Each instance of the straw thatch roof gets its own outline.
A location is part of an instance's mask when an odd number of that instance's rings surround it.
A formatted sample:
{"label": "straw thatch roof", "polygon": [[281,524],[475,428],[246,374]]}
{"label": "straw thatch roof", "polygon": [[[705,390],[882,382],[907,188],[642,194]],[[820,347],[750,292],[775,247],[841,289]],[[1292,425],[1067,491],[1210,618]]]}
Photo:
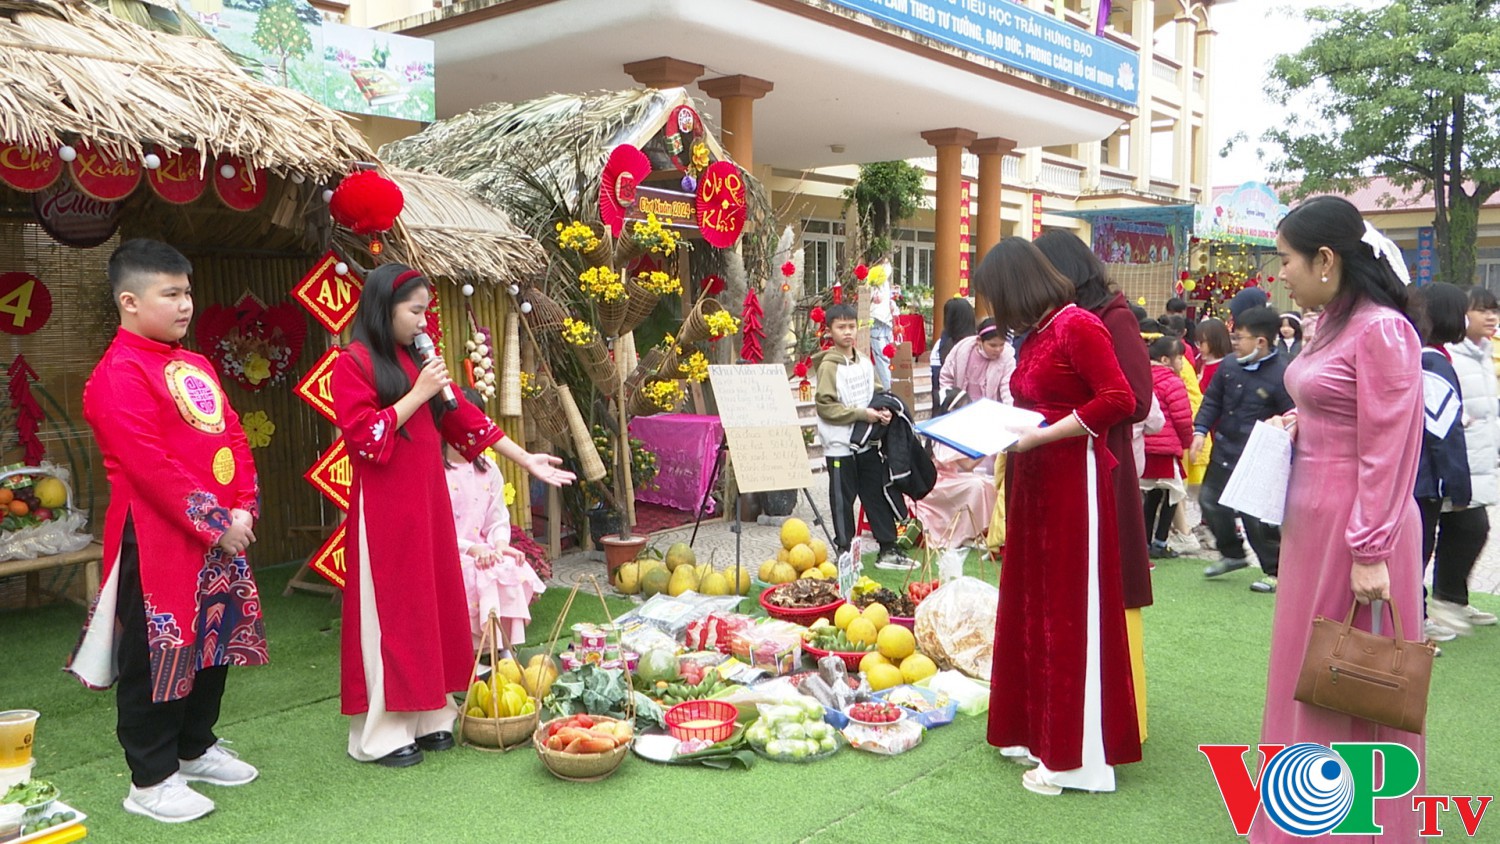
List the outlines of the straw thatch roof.
{"label": "straw thatch roof", "polygon": [[[381,160],[404,167],[417,167],[456,179],[478,196],[510,211],[521,225],[530,228],[537,215],[550,220],[548,201],[556,201],[580,219],[597,219],[598,179],[613,147],[626,142],[652,152],[649,146],[676,105],[695,105],[682,88],[665,90],[639,89],[578,95],[555,94],[520,103],[493,103],[433,124],[417,135],[389,143],[380,149]],[[703,136],[715,160],[727,157],[711,131]]]}
{"label": "straw thatch roof", "polygon": [[0,0],[0,139],[43,148],[85,140],[121,156],[142,157],[146,145],[196,148],[209,160],[218,153],[238,154],[251,164],[284,175],[299,173],[314,179],[347,172],[351,162],[374,157],[366,141],[339,114],[297,92],[264,84],[250,77],[213,41],[152,31],[120,19],[79,0]]}
{"label": "straw thatch roof", "polygon": [[398,222],[398,232],[405,236],[392,241],[390,256],[435,277],[444,277],[455,281],[506,282],[540,274],[547,263],[542,246],[514,225],[502,211],[473,197],[462,185],[446,177],[393,168],[386,173],[402,188],[406,203]]}

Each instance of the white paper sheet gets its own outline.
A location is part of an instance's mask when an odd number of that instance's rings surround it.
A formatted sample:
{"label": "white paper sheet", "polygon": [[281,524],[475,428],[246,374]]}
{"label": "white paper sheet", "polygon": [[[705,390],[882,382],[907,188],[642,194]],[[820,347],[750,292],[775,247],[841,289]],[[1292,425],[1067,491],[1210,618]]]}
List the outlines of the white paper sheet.
{"label": "white paper sheet", "polygon": [[1020,437],[1010,429],[1034,427],[1044,421],[1042,414],[987,399],[978,399],[951,413],[916,424],[918,431],[950,446],[972,458],[981,458],[997,454],[1014,444]]}
{"label": "white paper sheet", "polygon": [[1291,436],[1285,431],[1260,420],[1253,428],[1245,448],[1223,490],[1219,503],[1223,506],[1254,517],[1267,524],[1280,526],[1283,520],[1292,458],[1293,442]]}

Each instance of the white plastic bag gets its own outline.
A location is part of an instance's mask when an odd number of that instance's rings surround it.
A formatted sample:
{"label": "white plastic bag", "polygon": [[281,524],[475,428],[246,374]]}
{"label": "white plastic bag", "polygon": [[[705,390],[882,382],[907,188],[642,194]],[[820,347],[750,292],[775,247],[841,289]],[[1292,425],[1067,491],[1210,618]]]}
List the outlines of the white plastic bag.
{"label": "white plastic bag", "polygon": [[940,668],[958,670],[972,677],[988,681],[991,674],[995,630],[999,595],[996,587],[974,577],[960,577],[941,586],[925,598],[918,606],[915,622],[915,634],[919,650],[933,659]]}

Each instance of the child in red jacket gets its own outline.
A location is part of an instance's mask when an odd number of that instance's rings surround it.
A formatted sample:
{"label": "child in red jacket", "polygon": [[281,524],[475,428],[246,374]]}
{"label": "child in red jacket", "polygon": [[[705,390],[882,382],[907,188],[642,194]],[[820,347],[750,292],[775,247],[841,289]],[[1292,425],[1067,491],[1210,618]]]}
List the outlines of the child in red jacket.
{"label": "child in red jacket", "polygon": [[1186,388],[1177,373],[1183,351],[1182,340],[1169,335],[1153,340],[1147,350],[1152,362],[1153,392],[1167,421],[1161,430],[1145,437],[1146,461],[1141,475],[1146,529],[1150,542],[1149,552],[1152,558],[1170,558],[1178,555],[1165,544],[1178,504],[1187,493],[1183,480],[1181,457],[1193,440],[1192,415]]}

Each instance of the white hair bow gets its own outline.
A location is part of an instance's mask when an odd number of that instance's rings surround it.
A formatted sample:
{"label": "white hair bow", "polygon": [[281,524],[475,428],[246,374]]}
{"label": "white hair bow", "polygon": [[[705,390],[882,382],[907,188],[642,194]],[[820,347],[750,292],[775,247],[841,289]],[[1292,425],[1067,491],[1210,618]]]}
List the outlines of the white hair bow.
{"label": "white hair bow", "polygon": [[1369,222],[1365,221],[1365,232],[1361,239],[1365,244],[1369,245],[1377,259],[1383,258],[1392,268],[1403,284],[1410,286],[1411,282],[1410,275],[1399,247],[1389,238],[1384,235]]}

